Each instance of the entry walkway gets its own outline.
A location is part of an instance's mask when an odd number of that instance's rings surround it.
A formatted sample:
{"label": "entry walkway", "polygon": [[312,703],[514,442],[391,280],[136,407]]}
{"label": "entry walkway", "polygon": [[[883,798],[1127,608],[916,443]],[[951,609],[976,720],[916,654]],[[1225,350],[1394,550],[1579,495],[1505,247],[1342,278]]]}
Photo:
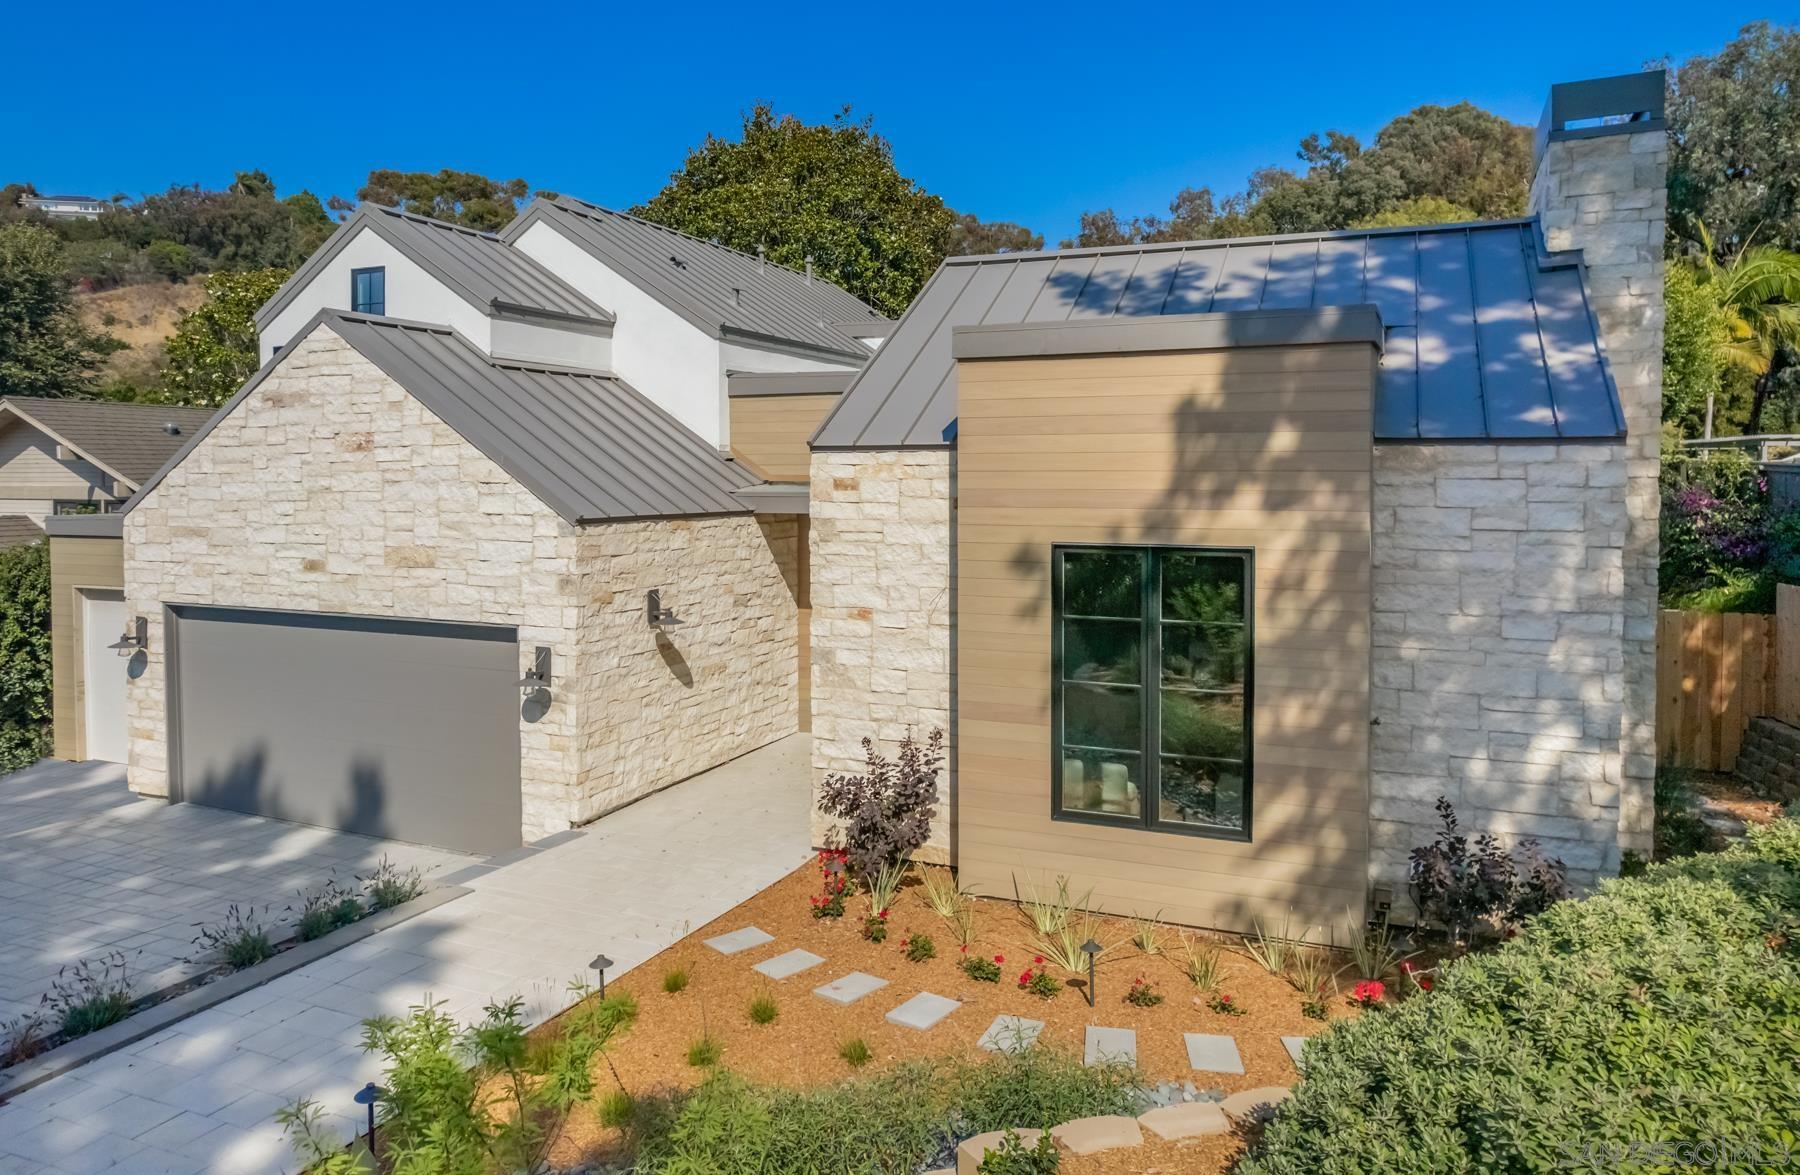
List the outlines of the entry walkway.
{"label": "entry walkway", "polygon": [[615,960],[609,979],[640,963],[803,864],[810,850],[808,812],[809,739],[798,734],[631,805],[563,841],[464,882],[471,893],[187,1020],[142,1042],[26,1092],[0,1109],[0,1173],[92,1174],[114,1168],[134,1175],[285,1172],[293,1165],[272,1113],[297,1097],[314,1097],[331,1113],[346,1139],[360,1126],[350,1095],[378,1074],[378,1060],[360,1053],[360,1021],[376,1014],[401,1014],[428,993],[464,1019],[477,1017],[486,1001],[520,995],[534,1022],[566,1006],[569,981],[592,977],[586,963],[600,952]]}

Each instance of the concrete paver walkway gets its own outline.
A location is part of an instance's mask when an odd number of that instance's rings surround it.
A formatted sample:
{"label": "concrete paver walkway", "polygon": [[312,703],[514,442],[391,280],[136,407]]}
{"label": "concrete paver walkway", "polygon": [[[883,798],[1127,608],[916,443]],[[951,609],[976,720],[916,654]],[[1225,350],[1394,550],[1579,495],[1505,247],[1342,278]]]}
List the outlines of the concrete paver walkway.
{"label": "concrete paver walkway", "polygon": [[578,835],[466,883],[474,892],[220,1005],[133,1046],[24,1093],[0,1109],[0,1174],[87,1175],[116,1168],[119,1175],[284,1172],[293,1164],[272,1112],[297,1096],[318,1098],[346,1138],[360,1128],[350,1094],[378,1074],[379,1062],[360,1051],[360,1020],[381,1013],[400,1014],[429,993],[462,1019],[478,1018],[485,1002],[520,995],[535,1022],[566,1006],[569,980],[592,977],[586,963],[601,951],[616,961],[609,978],[626,971],[800,866],[809,854],[807,737],[793,736],[614,813]]}
{"label": "concrete paver walkway", "polygon": [[465,855],[192,805],[137,798],[127,789],[121,764],[47,761],[0,779],[0,984],[0,1020],[34,1009],[63,966],[118,950],[125,953],[134,990],[155,991],[199,969],[179,961],[197,955],[195,924],[220,920],[232,904],[257,910],[266,923],[282,920],[300,890],[317,887],[333,877],[350,887],[385,855],[396,865],[437,873],[471,862]]}

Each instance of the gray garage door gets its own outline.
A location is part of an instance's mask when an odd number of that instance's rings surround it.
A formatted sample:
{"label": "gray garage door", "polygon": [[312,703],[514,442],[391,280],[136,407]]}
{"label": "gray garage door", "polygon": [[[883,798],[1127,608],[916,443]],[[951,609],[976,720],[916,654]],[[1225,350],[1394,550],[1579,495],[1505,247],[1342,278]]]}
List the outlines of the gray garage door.
{"label": "gray garage door", "polygon": [[189,606],[175,609],[172,724],[176,741],[176,796],[179,800],[377,836],[481,853],[516,847],[520,840],[518,645],[512,628]]}

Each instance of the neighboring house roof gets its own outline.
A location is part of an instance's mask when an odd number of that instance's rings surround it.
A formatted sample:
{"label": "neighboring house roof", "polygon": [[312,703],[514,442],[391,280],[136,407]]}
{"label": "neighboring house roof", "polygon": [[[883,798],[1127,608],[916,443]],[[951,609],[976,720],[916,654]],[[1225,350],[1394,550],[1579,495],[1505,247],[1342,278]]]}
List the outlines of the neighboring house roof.
{"label": "neighboring house roof", "polygon": [[[567,521],[581,523],[652,517],[750,513],[752,508],[731,494],[760,480],[729,460],[652,401],[614,377],[601,373],[491,359],[447,327],[324,309],[295,337],[297,343],[322,324],[333,331]],[[132,510],[205,435],[202,431],[125,507]],[[277,355],[220,412],[221,420],[284,360]]]}
{"label": "neighboring house roof", "polygon": [[192,435],[203,428],[214,413],[211,409],[103,401],[17,397],[0,397],[0,420],[9,415],[17,417],[119,481],[127,491],[135,490],[158,470]]}
{"label": "neighboring house roof", "polygon": [[852,294],[817,275],[810,277],[792,269],[634,217],[568,197],[536,200],[500,234],[510,242],[536,222],[546,221],[604,264],[712,337],[753,345],[798,347],[861,364],[871,354],[853,331],[872,336],[886,334],[891,322]]}
{"label": "neighboring house roof", "polygon": [[96,196],[68,194],[52,194],[44,195],[27,193],[20,197],[25,201],[60,202],[102,203],[104,202]]}
{"label": "neighboring house roof", "polygon": [[45,533],[43,528],[26,515],[0,515],[0,548],[8,548],[43,538]]}
{"label": "neighboring house roof", "polygon": [[382,206],[364,205],[328,239],[255,315],[255,322],[263,330],[362,229],[373,231],[475,307],[498,316],[548,317],[570,324],[612,325],[613,316],[531,257],[508,246],[496,235]]}
{"label": "neighboring house roof", "polygon": [[947,259],[812,438],[820,448],[888,448],[944,445],[953,441],[956,407],[952,331],[960,326],[1372,304],[1378,309],[1386,336],[1376,393],[1373,433],[1380,440],[1460,440],[1490,438],[1610,438],[1624,435],[1623,416],[1587,299],[1579,253],[1545,254],[1535,219],[1483,223],[1149,245]]}

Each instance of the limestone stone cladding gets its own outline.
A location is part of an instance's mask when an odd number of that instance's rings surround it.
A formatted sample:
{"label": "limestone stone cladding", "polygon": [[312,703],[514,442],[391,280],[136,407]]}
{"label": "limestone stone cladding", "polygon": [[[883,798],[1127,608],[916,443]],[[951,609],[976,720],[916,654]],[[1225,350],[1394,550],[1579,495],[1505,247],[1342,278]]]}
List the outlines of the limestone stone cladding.
{"label": "limestone stone cladding", "polygon": [[[794,615],[779,526],[764,528],[751,516],[607,523],[579,528],[565,521],[325,326],[303,340],[124,520],[127,607],[150,623],[148,662],[127,689],[131,787],[144,795],[169,794],[164,605],[187,603],[498,624],[516,627],[523,660],[537,644],[551,647],[559,686],[547,711],[521,707],[520,734],[523,835],[528,839],[558,831],[792,730]],[[689,620],[664,654],[644,619],[642,585],[677,588]]]}
{"label": "limestone stone cladding", "polygon": [[1628,438],[1625,443],[1624,646],[1623,768],[1619,836],[1622,847],[1646,853],[1650,846],[1655,753],[1655,635],[1658,589],[1659,453],[1664,315],[1663,258],[1667,204],[1668,138],[1659,123],[1625,124],[1626,132],[1587,138],[1550,138],[1540,159],[1530,198],[1530,208],[1540,216],[1549,249],[1581,249],[1585,261],[1588,293],[1623,405]]}
{"label": "limestone stone cladding", "polygon": [[[951,735],[950,639],[953,579],[952,557],[953,454],[945,450],[815,451],[811,459],[811,553],[813,736],[815,787],[828,773],[859,770],[866,760],[860,741],[870,737],[890,759],[909,729],[921,740],[934,728]],[[934,832],[920,859],[947,860],[950,850],[951,757],[947,756]],[[831,828],[814,806],[814,843],[823,845]]]}
{"label": "limestone stone cladding", "polygon": [[1370,837],[1370,880],[1404,889],[1408,853],[1435,835],[1435,799],[1446,796],[1468,832],[1489,831],[1508,839],[1535,837],[1583,882],[1617,869],[1620,798],[1626,464],[1623,444],[1378,446],[1375,454]]}

